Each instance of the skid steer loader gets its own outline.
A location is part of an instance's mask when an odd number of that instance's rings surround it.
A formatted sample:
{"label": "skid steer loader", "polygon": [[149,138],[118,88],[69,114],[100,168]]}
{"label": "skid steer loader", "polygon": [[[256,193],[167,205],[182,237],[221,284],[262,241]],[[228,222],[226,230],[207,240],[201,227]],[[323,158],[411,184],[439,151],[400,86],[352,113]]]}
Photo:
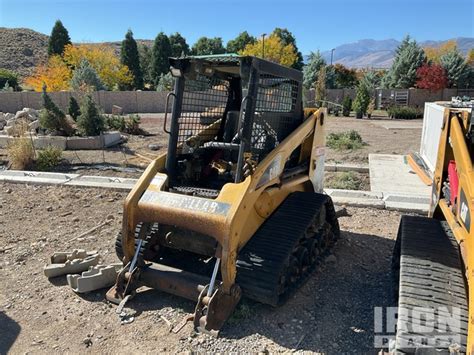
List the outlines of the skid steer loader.
{"label": "skid steer loader", "polygon": [[[430,132],[425,138],[432,141],[426,148],[431,151],[438,146],[435,167],[432,176],[432,192],[429,217],[403,216],[401,220],[392,260],[394,293],[398,304],[398,317],[396,323],[396,331],[388,349],[390,353],[403,354],[474,354],[474,227],[472,223],[474,219],[474,172],[473,168],[474,150],[474,124],[472,112],[472,103],[454,102],[452,103],[439,103],[434,109],[426,105],[423,126],[423,133]],[[437,109],[440,115],[435,117]]]}
{"label": "skid steer loader", "polygon": [[164,116],[164,131],[169,134],[168,151],[149,165],[124,202],[123,229],[116,241],[116,251],[124,266],[115,285],[106,295],[110,301],[122,304],[135,293],[136,288],[144,285],[195,301],[194,325],[197,330],[217,334],[238,303],[242,295],[275,306],[281,304],[308,276],[338,237],[339,228],[331,198],[322,193],[325,146],[324,125],[325,109],[315,110],[305,117],[302,105],[302,73],[256,57],[226,55],[170,59],[171,72],[175,79],[174,91],[167,96],[166,107],[172,101],[171,117]]}

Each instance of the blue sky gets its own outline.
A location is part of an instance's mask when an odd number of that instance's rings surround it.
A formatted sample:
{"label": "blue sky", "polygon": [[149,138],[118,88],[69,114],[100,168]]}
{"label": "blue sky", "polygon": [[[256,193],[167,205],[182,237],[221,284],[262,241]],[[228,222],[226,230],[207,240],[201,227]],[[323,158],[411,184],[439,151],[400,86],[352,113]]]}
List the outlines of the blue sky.
{"label": "blue sky", "polygon": [[429,39],[443,40],[455,37],[474,37],[474,8],[472,0],[332,0],[328,1],[290,0],[203,0],[199,1],[183,0],[155,0],[0,0],[0,27],[26,27],[49,34],[56,19],[61,19],[74,42],[93,42],[121,40],[128,28],[132,29],[136,38],[153,39],[158,32],[172,33],[178,31],[192,44],[201,36],[222,37],[224,42],[235,37],[241,31],[246,30],[256,36],[271,32],[274,27],[287,27],[296,37],[298,46],[304,54],[317,50],[326,50],[342,44],[368,38],[377,39],[399,39],[408,34],[420,41]]}

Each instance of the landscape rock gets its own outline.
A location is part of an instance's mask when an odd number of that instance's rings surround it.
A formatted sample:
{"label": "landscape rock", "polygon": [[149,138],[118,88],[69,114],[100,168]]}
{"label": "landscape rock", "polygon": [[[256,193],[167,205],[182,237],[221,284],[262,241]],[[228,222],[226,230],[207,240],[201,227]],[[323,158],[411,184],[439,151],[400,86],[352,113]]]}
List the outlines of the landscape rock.
{"label": "landscape rock", "polygon": [[5,120],[13,119],[15,116],[13,113],[5,113],[4,116]]}
{"label": "landscape rock", "polygon": [[31,130],[36,130],[40,127],[39,122],[39,120],[36,120],[32,121],[32,122],[28,124],[28,129]]}
{"label": "landscape rock", "polygon": [[15,119],[26,118],[28,118],[28,112],[24,111],[17,111],[15,115]]}
{"label": "landscape rock", "polygon": [[123,113],[123,108],[117,105],[113,105],[112,108],[112,114],[115,115],[122,115]]}

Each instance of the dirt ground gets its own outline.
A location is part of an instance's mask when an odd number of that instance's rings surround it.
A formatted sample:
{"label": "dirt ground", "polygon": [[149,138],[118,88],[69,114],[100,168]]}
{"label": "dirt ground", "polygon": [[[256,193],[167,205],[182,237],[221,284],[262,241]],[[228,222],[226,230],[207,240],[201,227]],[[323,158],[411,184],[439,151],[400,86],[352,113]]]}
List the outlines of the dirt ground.
{"label": "dirt ground", "polygon": [[[80,248],[99,251],[106,263],[116,262],[113,246],[115,234],[121,224],[121,208],[125,193],[88,188],[34,186],[0,183],[0,353],[39,353],[60,352],[117,353],[202,351],[223,352],[244,352],[306,350],[331,354],[350,353],[375,353],[373,342],[374,307],[389,305],[389,279],[390,256],[400,216],[398,212],[352,208],[348,208],[348,215],[339,218],[343,234],[331,254],[305,285],[283,306],[276,309],[247,300],[243,301],[218,338],[195,334],[190,323],[178,334],[171,333],[161,315],[174,325],[194,309],[194,303],[153,290],[143,289],[128,305],[127,311],[135,316],[134,322],[121,326],[114,307],[105,301],[105,290],[83,295],[74,294],[63,277],[48,280],[41,271],[53,252]],[[114,217],[113,223],[83,238],[70,240],[106,219],[110,214]]]}

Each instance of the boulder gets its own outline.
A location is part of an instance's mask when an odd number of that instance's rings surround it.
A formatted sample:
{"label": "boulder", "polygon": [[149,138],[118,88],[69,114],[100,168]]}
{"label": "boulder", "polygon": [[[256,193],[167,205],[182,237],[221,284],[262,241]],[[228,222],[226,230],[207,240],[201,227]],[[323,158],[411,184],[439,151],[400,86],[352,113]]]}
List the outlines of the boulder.
{"label": "boulder", "polygon": [[30,131],[32,130],[36,131],[40,126],[39,124],[39,120],[36,120],[29,123],[28,128]]}
{"label": "boulder", "polygon": [[28,114],[28,120],[31,122],[38,120],[38,116],[32,115],[33,114]]}
{"label": "boulder", "polygon": [[0,130],[4,130],[3,129],[6,125],[6,121],[4,120],[0,120]]}
{"label": "boulder", "polygon": [[26,112],[30,115],[37,117],[39,114],[40,113],[36,110],[32,108],[23,108],[23,110],[22,111]]}
{"label": "boulder", "polygon": [[16,118],[14,119],[28,118],[28,112],[22,111],[17,111],[14,117]]}
{"label": "boulder", "polygon": [[5,115],[4,113],[4,118],[8,121],[10,119],[12,119],[16,116],[12,113],[6,113]]}
{"label": "boulder", "polygon": [[117,105],[113,105],[112,108],[112,114],[115,115],[122,115],[123,113],[123,108]]}

